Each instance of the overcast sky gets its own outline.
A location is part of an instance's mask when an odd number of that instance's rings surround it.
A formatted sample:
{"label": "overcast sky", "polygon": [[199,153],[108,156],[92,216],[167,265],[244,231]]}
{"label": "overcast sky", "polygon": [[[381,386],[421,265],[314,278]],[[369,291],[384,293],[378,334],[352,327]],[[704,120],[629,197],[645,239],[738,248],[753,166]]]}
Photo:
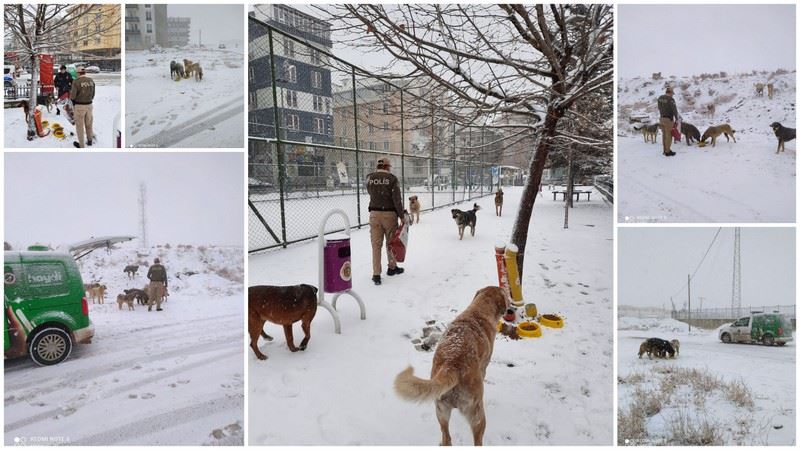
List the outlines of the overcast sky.
{"label": "overcast sky", "polygon": [[147,231],[149,244],[192,244],[243,245],[243,206],[244,202],[243,154],[236,153],[5,153],[5,179],[5,239],[18,249],[37,242],[58,246],[105,235],[139,235],[139,184],[145,182],[147,189]]}
{"label": "overcast sky", "polygon": [[190,44],[196,44],[198,40],[198,30],[202,30],[202,38],[203,44],[212,46],[222,43],[243,42],[244,36],[243,26],[244,16],[244,8],[241,4],[221,5],[181,4],[168,4],[167,9],[167,17],[189,17],[191,21]]}
{"label": "overcast sky", "polygon": [[755,69],[773,70],[779,68],[791,70],[795,68],[795,44],[796,34],[794,5],[619,5],[617,22],[618,36],[618,68],[620,77],[649,76],[654,72],[660,72],[664,75],[691,75],[724,71],[733,72],[746,72]]}
{"label": "overcast sky", "polygon": [[[687,275],[694,271],[712,240],[718,228],[640,228],[620,227],[618,235],[618,289],[620,305],[664,307],[670,309],[670,295],[675,295],[676,308],[680,309],[687,300],[687,290],[675,293],[686,285]],[[790,305],[795,303],[795,243],[794,230],[787,228],[741,228],[741,243],[742,306]],[[699,303],[703,296],[703,307],[730,307],[732,290],[734,228],[723,228],[709,254],[693,280],[691,288],[693,310]]]}

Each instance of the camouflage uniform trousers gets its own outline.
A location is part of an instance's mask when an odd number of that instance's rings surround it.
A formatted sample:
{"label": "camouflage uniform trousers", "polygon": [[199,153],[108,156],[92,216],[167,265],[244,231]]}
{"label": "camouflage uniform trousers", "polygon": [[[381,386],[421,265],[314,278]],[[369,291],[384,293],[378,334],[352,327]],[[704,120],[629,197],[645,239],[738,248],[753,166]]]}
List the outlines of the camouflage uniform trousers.
{"label": "camouflage uniform trousers", "polygon": [[149,291],[148,312],[152,309],[153,304],[156,303],[157,309],[161,309],[161,303],[165,293],[165,287],[164,282],[158,281],[151,281],[149,285]]}

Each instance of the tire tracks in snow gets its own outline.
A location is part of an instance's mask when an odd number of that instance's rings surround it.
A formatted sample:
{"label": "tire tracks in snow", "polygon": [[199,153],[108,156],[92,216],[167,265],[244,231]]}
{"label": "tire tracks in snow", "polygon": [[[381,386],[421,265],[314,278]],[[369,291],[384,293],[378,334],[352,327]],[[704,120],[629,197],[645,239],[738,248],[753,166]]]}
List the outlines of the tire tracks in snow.
{"label": "tire tracks in snow", "polygon": [[[171,370],[158,373],[161,379],[205,366],[212,366],[222,358],[229,356],[237,356],[241,351],[238,349],[221,354],[216,353],[212,356],[190,364],[183,365]],[[60,407],[42,412],[11,423],[6,423],[4,429],[5,433],[49,419],[64,413],[67,409]],[[113,385],[111,391],[123,392],[153,383],[153,381],[149,376],[134,382],[123,385]],[[85,404],[94,402],[94,399],[90,399],[77,406],[69,406],[73,412]],[[64,386],[55,386],[56,390]],[[165,413],[160,416],[168,415],[173,413]],[[130,424],[122,428],[127,428],[131,426]],[[99,397],[105,397],[101,393]],[[104,444],[110,443],[107,440]],[[192,409],[197,406],[191,406]],[[240,403],[243,401],[238,399]]]}
{"label": "tire tracks in snow", "polygon": [[188,120],[174,127],[163,130],[134,144],[133,147],[161,148],[174,146],[176,144],[211,127],[243,113],[243,99],[234,99],[214,109],[218,112],[197,121],[197,117]]}

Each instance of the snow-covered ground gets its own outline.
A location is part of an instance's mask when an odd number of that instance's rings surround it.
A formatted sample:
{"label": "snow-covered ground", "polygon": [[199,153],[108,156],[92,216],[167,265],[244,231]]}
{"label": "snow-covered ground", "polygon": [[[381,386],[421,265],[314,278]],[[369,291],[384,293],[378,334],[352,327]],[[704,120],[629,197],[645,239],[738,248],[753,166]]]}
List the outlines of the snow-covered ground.
{"label": "snow-covered ground", "polygon": [[[91,344],[77,345],[64,363],[48,367],[37,367],[27,357],[5,361],[5,443],[105,445],[243,445],[244,393],[242,349],[243,299],[243,263],[241,247],[194,247],[188,246],[156,247],[145,256],[128,244],[115,251],[97,250],[79,262],[84,283],[99,282],[108,286],[105,304],[88,304],[96,335]],[[147,266],[141,266],[135,279],[129,280],[122,271],[125,265],[152,260],[159,255],[168,270],[170,295],[161,313],[136,304],[134,311],[118,310],[116,295],[126,288],[142,288],[146,282]]]}
{"label": "snow-covered ground", "polygon": [[[241,49],[203,49],[191,48],[179,49],[171,48],[162,53],[151,53],[147,51],[130,51],[126,53],[126,119],[125,146],[130,147],[213,148],[242,148],[244,144],[244,95],[243,91],[244,57]],[[170,62],[174,60],[183,64],[183,59],[199,62],[203,70],[203,79],[199,83],[193,78],[175,81],[170,78]]]}
{"label": "snow-covered ground", "polygon": [[[620,445],[629,436],[633,437],[627,445],[685,445],[689,442],[698,444],[697,439],[715,437],[705,444],[728,445],[793,445],[795,441],[795,384],[796,358],[794,341],[783,347],[767,347],[759,345],[725,344],[718,339],[716,330],[703,330],[695,328],[689,334],[687,325],[670,319],[643,319],[620,317],[618,323],[618,404],[622,418],[628,418],[633,404],[644,404],[646,412],[640,433],[634,433],[636,420],[620,420]],[[680,340],[680,353],[676,359],[637,358],[639,344],[648,337]],[[646,400],[637,403],[637,396]],[[629,434],[621,433],[624,426]],[[682,442],[676,435],[688,440]]]}
{"label": "snow-covered ground", "polygon": [[[674,86],[676,103],[684,121],[695,125],[702,134],[709,126],[727,123],[736,131],[736,142],[717,139],[716,147],[687,147],[683,141],[672,146],[677,155],[669,158],[662,156],[662,137],[660,131],[656,144],[645,143],[640,132],[634,130],[630,117],[646,117],[648,123],[656,123],[658,119],[656,100],[664,91],[664,80],[657,81],[641,78],[621,79],[619,84],[618,167],[618,221],[626,222],[793,222],[795,217],[796,141],[787,143],[785,152],[776,155],[777,140],[769,124],[777,121],[788,127],[795,128],[795,72],[783,74],[739,74],[721,78],[680,77],[667,80]],[[770,75],[777,91],[772,101],[766,96],[756,98],[754,83],[765,83]],[[717,104],[713,119],[705,113],[708,103]]]}
{"label": "snow-covered ground", "polygon": [[[421,214],[421,223],[412,226],[404,275],[385,277],[382,286],[372,285],[369,236],[367,228],[352,233],[353,289],[365,300],[367,320],[359,320],[357,303],[348,297],[338,299],[343,334],[335,335],[331,315],[320,307],[312,324],[312,337],[305,352],[290,353],[280,327],[267,323],[264,330],[276,339],[270,343],[260,340],[260,347],[270,359],[260,362],[248,349],[249,383],[249,443],[255,445],[437,445],[441,439],[433,403],[415,404],[400,400],[393,391],[394,377],[410,363],[421,377],[429,375],[433,353],[416,351],[410,339],[419,337],[427,319],[448,323],[469,304],[478,288],[497,283],[493,244],[509,238],[522,188],[505,188],[504,217],[496,218],[492,198],[480,198],[476,235],[459,241],[456,227],[447,208]],[[544,329],[542,338],[518,342],[499,335],[486,376],[484,397],[487,417],[484,445],[583,444],[609,445],[612,441],[612,209],[596,192],[591,202],[580,201],[570,212],[570,229],[563,230],[563,203],[545,194],[537,199],[530,230],[523,286],[525,301],[536,303],[541,313],[556,313],[565,316],[564,329]],[[317,241],[249,256],[249,285],[306,283],[317,285]],[[462,416],[456,412],[450,422],[454,445],[472,445],[471,431]],[[295,342],[303,338],[298,324],[294,328]]]}
{"label": "snow-covered ground", "polygon": [[[93,104],[93,132],[96,137],[96,143],[92,146],[85,149],[93,149],[114,148],[116,144],[116,136],[114,128],[114,119],[121,114],[121,106],[120,73],[101,73],[87,75],[95,81],[96,86],[95,97]],[[4,142],[6,148],[65,148],[74,149],[73,142],[77,140],[75,132],[75,126],[70,124],[63,112],[57,116],[55,106],[50,113],[45,109],[42,115],[42,120],[48,121],[50,126],[56,123],[64,128],[66,136],[62,139],[57,138],[51,133],[43,138],[37,138],[31,141],[27,141],[27,127],[22,107],[4,109],[5,118],[4,123]]]}

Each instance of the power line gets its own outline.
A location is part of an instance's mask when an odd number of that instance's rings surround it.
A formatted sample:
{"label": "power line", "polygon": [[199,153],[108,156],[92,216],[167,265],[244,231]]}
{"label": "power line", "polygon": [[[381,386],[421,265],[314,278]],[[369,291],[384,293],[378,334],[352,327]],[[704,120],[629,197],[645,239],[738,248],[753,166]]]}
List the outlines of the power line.
{"label": "power line", "polygon": [[[711,249],[716,241],[718,236],[723,228],[719,227],[712,240],[705,252],[703,256],[695,269],[690,276],[689,281],[693,280],[700,267],[701,267]],[[687,284],[682,283],[681,287],[677,291],[668,297],[674,297],[681,293],[687,288]]]}

